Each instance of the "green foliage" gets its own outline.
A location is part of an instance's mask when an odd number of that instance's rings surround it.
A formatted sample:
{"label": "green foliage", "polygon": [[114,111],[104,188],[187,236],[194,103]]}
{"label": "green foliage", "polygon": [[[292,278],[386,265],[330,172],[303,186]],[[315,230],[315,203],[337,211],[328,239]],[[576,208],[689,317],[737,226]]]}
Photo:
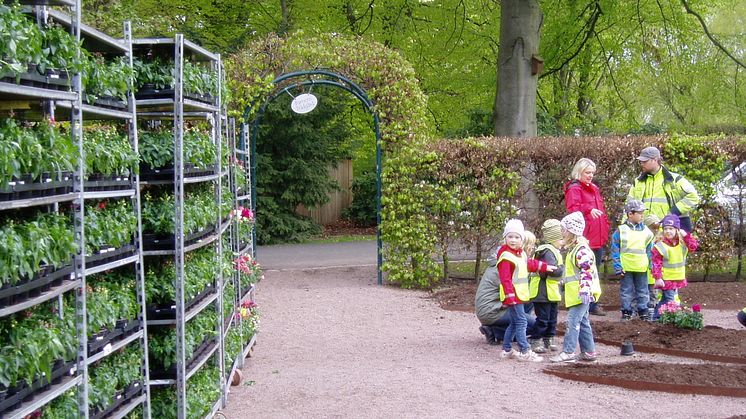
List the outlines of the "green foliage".
{"label": "green foliage", "polygon": [[[184,204],[183,225],[185,234],[191,234],[205,229],[217,223],[216,216],[220,210],[215,199],[214,185],[210,183],[195,185],[185,189]],[[174,233],[175,229],[174,216],[174,196],[172,190],[164,191],[148,190],[144,195],[142,210],[142,218],[143,230],[149,233],[165,235]]]}
{"label": "green foliage", "polygon": [[87,204],[85,211],[85,226],[86,254],[90,254],[100,249],[109,247],[118,248],[131,243],[137,230],[137,218],[128,200],[118,200],[112,201],[104,200],[94,204]]}
{"label": "green foliage", "polygon": [[[187,383],[187,387],[186,391],[187,399],[186,417],[190,419],[195,419],[204,418],[209,412],[220,396],[220,371],[215,366],[207,365],[191,377]],[[174,387],[160,387],[152,391],[151,400],[152,416],[162,418],[173,418],[177,417],[177,406]]]}
{"label": "green foliage", "polygon": [[[172,61],[165,61],[161,58],[157,58],[147,61],[138,58],[134,60],[133,66],[136,80],[135,85],[138,90],[147,85],[157,89],[169,89],[174,87],[174,76],[173,78],[174,64]],[[218,86],[217,73],[204,66],[185,61],[182,70],[184,87],[183,85],[184,93],[189,93],[203,95],[216,96],[218,92]]]}
{"label": "green foliage", "polygon": [[112,403],[116,392],[124,390],[131,384],[142,379],[142,358],[143,354],[137,345],[130,345],[89,367],[89,383],[88,381],[89,408],[91,412],[95,410],[103,411]]}
{"label": "green foliage", "polygon": [[[185,266],[183,287],[185,301],[190,301],[208,286],[214,282],[219,271],[219,267],[216,262],[217,256],[214,246],[209,246],[189,253],[185,255]],[[152,260],[153,264],[148,262],[145,277],[147,285],[146,290],[146,301],[148,305],[171,304],[175,302],[175,291],[173,283],[176,277],[173,258],[162,258]]]}
{"label": "green foliage", "polygon": [[[149,341],[148,348],[151,369],[167,369],[176,364],[176,332],[175,328],[149,328]],[[185,358],[188,360],[193,357],[195,349],[206,340],[217,335],[216,329],[218,324],[217,314],[214,309],[206,309],[185,324]]]}
{"label": "green foliage", "polygon": [[78,419],[77,387],[73,387],[73,388],[53,400],[47,405],[42,408],[41,415],[42,419]]}
{"label": "green foliage", "polygon": [[129,64],[127,57],[121,56],[108,61],[102,55],[90,55],[84,62],[83,68],[82,81],[86,102],[93,103],[97,99],[103,97],[110,97],[119,99],[126,102],[128,99],[128,94],[132,89],[132,84],[134,76],[134,69]]}
{"label": "green foliage", "polygon": [[[170,128],[162,128],[156,130],[140,131],[140,138],[139,151],[143,163],[154,169],[173,166],[174,146],[174,140],[173,133]],[[204,168],[216,164],[217,158],[217,148],[208,134],[197,127],[189,128],[184,132],[183,141],[184,163],[190,163],[198,167]]]}
{"label": "green foliage", "polygon": [[33,180],[38,179],[42,173],[50,173],[58,171],[72,171],[76,165],[77,153],[69,135],[63,135],[54,124],[44,121],[36,123],[32,128],[21,127],[16,120],[10,118],[0,119],[0,185],[11,181],[13,177],[20,178],[25,175],[30,175]]}
{"label": "green foliage", "polygon": [[42,47],[43,38],[40,30],[21,10],[17,3],[9,6],[5,4],[0,5],[0,74],[7,73],[16,75],[27,72],[29,64],[41,64],[45,57]]}
{"label": "green foliage", "polygon": [[[105,330],[114,330],[117,320],[134,320],[138,317],[139,309],[136,292],[135,278],[131,273],[127,274],[120,270],[108,273],[95,275],[87,278],[87,329],[89,338],[95,334]],[[71,305],[75,304],[74,296],[69,296],[67,302]]]}
{"label": "green foliage", "polygon": [[53,213],[44,214],[40,213],[32,217],[21,220],[12,218],[4,220],[4,224],[0,231],[0,283],[7,283],[12,285],[24,278],[31,279],[39,270],[40,266],[46,265],[58,268],[70,263],[77,247],[74,239],[69,217]]}
{"label": "green foliage", "polygon": [[84,131],[84,148],[86,159],[86,166],[85,171],[87,175],[94,174],[100,174],[108,176],[115,175],[119,175],[128,176],[130,173],[139,171],[139,158],[132,148],[126,135],[119,132],[116,128],[109,126],[96,126],[98,127],[89,128]]}
{"label": "green foliage", "polygon": [[377,188],[377,175],[375,171],[370,171],[365,173],[359,174],[354,177],[351,189],[353,196],[352,205],[343,211],[343,216],[352,220],[361,225],[368,226],[375,225],[377,221],[377,204],[376,200]]}
{"label": "green foliage", "polygon": [[75,334],[74,317],[72,312],[68,313],[66,308],[66,319],[61,319],[57,314],[56,303],[45,303],[30,310],[20,312],[0,320],[0,351],[0,384],[9,387],[22,381],[30,385],[33,381],[43,376],[51,377],[51,369],[55,360],[69,360],[74,359],[77,352],[77,339]]}
{"label": "green foliage", "polygon": [[71,74],[79,72],[83,69],[84,64],[78,53],[81,47],[82,41],[77,41],[66,29],[59,26],[52,26],[42,31],[43,47],[43,52],[46,56],[43,67],[60,71],[65,71]]}
{"label": "green foliage", "polygon": [[663,324],[671,324],[679,328],[696,330],[700,330],[704,327],[703,320],[703,316],[699,309],[694,310],[681,306],[674,301],[660,307],[660,316],[658,321]]}

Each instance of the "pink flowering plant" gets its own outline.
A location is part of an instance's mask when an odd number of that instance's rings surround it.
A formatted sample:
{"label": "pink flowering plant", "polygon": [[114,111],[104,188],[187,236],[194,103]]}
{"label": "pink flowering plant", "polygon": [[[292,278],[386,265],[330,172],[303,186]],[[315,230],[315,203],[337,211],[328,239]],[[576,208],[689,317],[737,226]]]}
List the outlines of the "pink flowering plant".
{"label": "pink flowering plant", "polygon": [[663,324],[671,324],[677,327],[686,329],[699,330],[703,329],[703,316],[701,312],[701,306],[698,304],[694,304],[691,309],[680,305],[673,301],[662,305],[659,309],[660,316],[658,321]]}
{"label": "pink flowering plant", "polygon": [[256,283],[264,278],[260,265],[247,253],[236,258],[233,262],[236,269],[239,273],[239,282],[242,290],[246,288],[251,284]]}
{"label": "pink flowering plant", "polygon": [[238,230],[238,235],[239,241],[243,246],[247,243],[251,241],[251,232],[255,223],[255,217],[253,211],[249,208],[245,208],[240,206],[232,211],[231,210],[230,217],[236,221]]}

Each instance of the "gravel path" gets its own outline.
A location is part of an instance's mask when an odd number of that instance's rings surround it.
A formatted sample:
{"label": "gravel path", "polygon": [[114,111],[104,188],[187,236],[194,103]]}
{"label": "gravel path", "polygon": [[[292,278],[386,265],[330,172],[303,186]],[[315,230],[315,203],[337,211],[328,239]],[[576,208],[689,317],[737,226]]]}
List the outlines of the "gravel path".
{"label": "gravel path", "polygon": [[[260,333],[255,347],[243,370],[244,384],[232,388],[227,407],[223,412],[227,418],[347,417],[366,418],[391,417],[534,417],[595,418],[633,417],[724,418],[746,413],[746,401],[736,398],[632,391],[616,387],[567,381],[541,373],[544,364],[528,364],[498,359],[499,347],[487,346],[477,329],[478,323],[473,314],[443,310],[423,292],[376,285],[375,266],[324,269],[269,271],[259,285],[256,297],[261,315]],[[598,345],[602,363],[630,360],[620,356],[618,347]],[[634,359],[676,362],[697,362],[668,356],[637,354]]]}

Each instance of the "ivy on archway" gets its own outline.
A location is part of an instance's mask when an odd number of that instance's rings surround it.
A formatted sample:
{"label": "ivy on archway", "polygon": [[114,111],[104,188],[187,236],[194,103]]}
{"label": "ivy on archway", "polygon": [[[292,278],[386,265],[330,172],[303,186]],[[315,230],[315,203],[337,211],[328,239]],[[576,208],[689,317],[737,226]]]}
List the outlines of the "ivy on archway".
{"label": "ivy on archway", "polygon": [[436,233],[428,215],[429,202],[434,198],[434,191],[427,179],[431,178],[436,157],[426,146],[434,134],[432,121],[426,109],[426,98],[420,88],[412,66],[396,52],[378,43],[363,39],[336,35],[307,36],[301,31],[284,38],[271,36],[251,44],[226,60],[226,72],[231,95],[231,108],[235,115],[241,116],[244,109],[251,107],[255,112],[258,107],[250,105],[263,102],[273,89],[272,80],[283,74],[310,69],[329,69],[351,80],[364,89],[374,104],[379,117],[383,153],[381,231],[384,259],[383,268],[388,274],[388,280],[406,287],[429,285],[438,276],[438,267],[432,257],[436,247]]}

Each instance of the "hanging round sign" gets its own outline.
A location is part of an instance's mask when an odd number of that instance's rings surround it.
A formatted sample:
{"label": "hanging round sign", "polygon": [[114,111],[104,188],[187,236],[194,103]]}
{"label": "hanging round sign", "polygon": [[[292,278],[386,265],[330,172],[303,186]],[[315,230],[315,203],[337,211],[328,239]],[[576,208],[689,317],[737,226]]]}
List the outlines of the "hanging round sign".
{"label": "hanging round sign", "polygon": [[305,114],[311,112],[317,106],[318,100],[313,94],[309,93],[305,93],[294,97],[291,103],[291,109],[296,113],[301,114]]}

